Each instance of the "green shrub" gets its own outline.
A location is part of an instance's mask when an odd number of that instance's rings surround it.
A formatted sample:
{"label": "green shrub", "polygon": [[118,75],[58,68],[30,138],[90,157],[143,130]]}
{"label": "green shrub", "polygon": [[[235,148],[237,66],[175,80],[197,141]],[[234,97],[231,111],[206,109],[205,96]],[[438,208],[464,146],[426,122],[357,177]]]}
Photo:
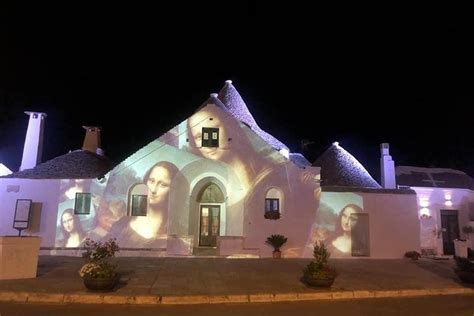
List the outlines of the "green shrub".
{"label": "green shrub", "polygon": [[336,270],[328,264],[328,260],[330,256],[330,252],[327,249],[323,241],[316,241],[313,252],[314,260],[307,265],[303,271],[306,278],[311,277],[317,279],[327,279],[336,278],[337,274]]}

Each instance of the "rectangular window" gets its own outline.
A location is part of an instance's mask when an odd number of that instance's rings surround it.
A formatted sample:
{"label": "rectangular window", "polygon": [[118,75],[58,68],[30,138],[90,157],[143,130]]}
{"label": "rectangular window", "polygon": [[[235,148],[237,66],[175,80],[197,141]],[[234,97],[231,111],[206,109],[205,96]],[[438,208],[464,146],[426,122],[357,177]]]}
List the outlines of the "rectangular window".
{"label": "rectangular window", "polygon": [[209,128],[203,127],[202,130],[202,136],[203,134],[202,141],[202,147],[219,147],[219,128]]}
{"label": "rectangular window", "polygon": [[74,210],[74,214],[79,215],[88,215],[90,214],[91,202],[91,193],[76,193],[75,204]]}
{"label": "rectangular window", "polygon": [[265,201],[265,211],[268,212],[279,212],[279,199],[267,198]]}
{"label": "rectangular window", "polygon": [[146,216],[147,214],[147,195],[132,195],[131,216]]}
{"label": "rectangular window", "polygon": [[276,220],[280,218],[279,199],[273,198],[266,198],[265,201],[265,211],[264,218],[269,219]]}

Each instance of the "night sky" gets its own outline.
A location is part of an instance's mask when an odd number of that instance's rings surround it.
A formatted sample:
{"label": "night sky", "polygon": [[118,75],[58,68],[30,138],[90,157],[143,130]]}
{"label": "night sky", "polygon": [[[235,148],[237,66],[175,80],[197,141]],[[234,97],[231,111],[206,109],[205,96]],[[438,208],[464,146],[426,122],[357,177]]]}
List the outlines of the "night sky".
{"label": "night sky", "polygon": [[117,163],[192,114],[208,97],[210,93],[219,91],[227,79],[231,79],[260,126],[288,145],[293,152],[302,152],[301,141],[308,140],[303,153],[311,162],[333,142],[337,141],[363,164],[375,178],[379,179],[379,143],[389,141],[395,165],[456,168],[474,175],[474,130],[473,65],[474,53],[471,46],[474,36],[472,20],[457,13],[404,10],[397,12],[381,10],[380,14],[354,13],[349,7],[344,10],[306,7],[287,7],[284,2],[270,6],[261,2],[243,1],[238,3],[198,2],[191,5],[184,2],[139,6],[134,3],[96,6],[47,5],[43,3],[34,7],[0,8],[0,161],[15,171],[19,167],[28,119],[23,110],[47,112],[43,161],[82,147],[84,132],[81,125],[102,126],[102,144],[107,156]]}

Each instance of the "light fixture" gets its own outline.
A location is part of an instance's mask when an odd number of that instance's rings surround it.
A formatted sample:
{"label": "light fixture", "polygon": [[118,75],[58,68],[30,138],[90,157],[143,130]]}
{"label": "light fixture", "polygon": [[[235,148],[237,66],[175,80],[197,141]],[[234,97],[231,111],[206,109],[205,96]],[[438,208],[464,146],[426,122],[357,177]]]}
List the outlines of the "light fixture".
{"label": "light fixture", "polygon": [[453,205],[452,200],[452,196],[451,192],[446,192],[445,195],[445,206],[451,207]]}
{"label": "light fixture", "polygon": [[423,219],[427,219],[431,218],[430,210],[426,207],[424,207],[420,209],[420,218]]}
{"label": "light fixture", "polygon": [[429,201],[426,199],[421,199],[419,203],[422,208],[427,208],[429,205]]}

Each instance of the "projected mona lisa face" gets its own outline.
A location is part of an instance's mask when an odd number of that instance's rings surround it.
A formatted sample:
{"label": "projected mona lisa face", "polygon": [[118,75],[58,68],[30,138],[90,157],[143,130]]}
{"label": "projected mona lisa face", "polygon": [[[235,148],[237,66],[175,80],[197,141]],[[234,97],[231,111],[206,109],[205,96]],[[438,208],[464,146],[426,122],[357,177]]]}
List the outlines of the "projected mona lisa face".
{"label": "projected mona lisa face", "polygon": [[149,199],[148,203],[152,208],[161,205],[167,204],[172,179],[178,171],[177,167],[171,163],[165,161],[161,161],[154,165],[148,172],[144,177],[144,181],[147,186],[149,190]]}
{"label": "projected mona lisa face", "polygon": [[74,218],[71,212],[65,212],[62,216],[61,221],[62,219],[62,225],[64,229],[67,233],[71,233],[74,229]]}
{"label": "projected mona lisa face", "polygon": [[352,237],[351,232],[352,228],[355,224],[356,218],[352,215],[354,214],[363,212],[362,208],[357,205],[353,204],[348,204],[342,208],[337,219],[335,223],[335,232],[329,243],[328,247],[330,251],[335,252],[339,254],[350,255],[352,250]]}
{"label": "projected mona lisa face", "polygon": [[63,239],[57,242],[57,246],[66,247],[77,247],[83,240],[85,235],[79,220],[74,217],[74,210],[71,208],[63,211],[62,215],[61,215],[59,224]]}
{"label": "projected mona lisa face", "polygon": [[340,217],[340,221],[341,227],[344,232],[349,232],[351,229],[351,223],[353,219],[351,217],[352,214],[358,212],[353,208],[355,207],[347,206],[341,213]]}
{"label": "projected mona lisa face", "polygon": [[351,215],[355,213],[363,213],[362,209],[358,206],[354,204],[348,204],[341,210],[338,219],[336,230],[336,235],[340,235],[345,234],[345,235],[350,234],[351,228],[354,223],[352,222],[356,219]]}

